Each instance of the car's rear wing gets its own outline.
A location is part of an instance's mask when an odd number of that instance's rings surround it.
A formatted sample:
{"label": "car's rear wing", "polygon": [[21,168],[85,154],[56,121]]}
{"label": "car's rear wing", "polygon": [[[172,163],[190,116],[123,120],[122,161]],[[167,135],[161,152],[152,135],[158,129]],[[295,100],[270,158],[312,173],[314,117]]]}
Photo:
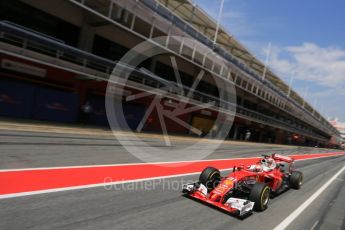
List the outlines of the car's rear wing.
{"label": "car's rear wing", "polygon": [[272,157],[274,160],[288,162],[286,163],[291,163],[295,160],[293,158],[286,156],[285,156],[278,154],[273,154]]}

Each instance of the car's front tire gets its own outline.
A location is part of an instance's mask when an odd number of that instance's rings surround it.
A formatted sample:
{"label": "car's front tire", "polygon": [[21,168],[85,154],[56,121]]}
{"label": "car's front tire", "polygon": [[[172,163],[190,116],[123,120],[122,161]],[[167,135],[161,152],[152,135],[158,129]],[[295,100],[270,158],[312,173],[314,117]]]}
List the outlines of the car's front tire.
{"label": "car's front tire", "polygon": [[250,192],[249,199],[251,201],[255,203],[254,206],[254,210],[257,211],[261,211],[265,210],[268,206],[268,202],[270,197],[270,188],[267,184],[258,182],[254,184],[254,185]]}
{"label": "car's front tire", "polygon": [[218,184],[221,179],[220,172],[218,169],[212,167],[208,167],[204,169],[200,175],[199,180],[201,183],[207,187],[209,191],[215,188]]}

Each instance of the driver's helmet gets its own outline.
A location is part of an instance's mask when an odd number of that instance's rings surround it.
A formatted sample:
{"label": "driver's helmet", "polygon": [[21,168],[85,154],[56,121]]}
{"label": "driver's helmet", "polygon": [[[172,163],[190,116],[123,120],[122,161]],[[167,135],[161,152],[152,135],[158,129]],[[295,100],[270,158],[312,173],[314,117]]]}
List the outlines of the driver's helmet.
{"label": "driver's helmet", "polygon": [[276,163],[274,159],[270,157],[271,158],[263,158],[261,161],[263,168],[264,171],[270,171],[274,169],[275,167],[276,169]]}

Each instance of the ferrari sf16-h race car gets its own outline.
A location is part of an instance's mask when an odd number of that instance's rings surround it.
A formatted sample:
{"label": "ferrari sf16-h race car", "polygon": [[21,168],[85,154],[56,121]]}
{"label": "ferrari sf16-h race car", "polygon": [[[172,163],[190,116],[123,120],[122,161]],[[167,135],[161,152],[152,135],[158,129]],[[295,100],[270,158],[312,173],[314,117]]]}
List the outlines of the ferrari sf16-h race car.
{"label": "ferrari sf16-h race car", "polygon": [[221,177],[220,171],[216,168],[210,167],[205,168],[200,175],[198,182],[184,185],[182,192],[187,196],[205,202],[242,218],[252,213],[252,211],[262,211],[266,209],[270,198],[283,192],[290,188],[299,189],[303,182],[303,173],[294,169],[294,159],[289,157],[276,154],[270,155],[263,155],[263,157],[257,164],[253,165],[234,167],[232,172],[225,177]]}

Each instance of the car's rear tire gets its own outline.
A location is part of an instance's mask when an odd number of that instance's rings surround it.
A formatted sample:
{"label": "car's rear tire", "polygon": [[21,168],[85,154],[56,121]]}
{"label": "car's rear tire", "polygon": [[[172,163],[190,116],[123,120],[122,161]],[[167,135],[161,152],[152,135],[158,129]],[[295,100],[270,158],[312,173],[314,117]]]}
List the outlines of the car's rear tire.
{"label": "car's rear tire", "polygon": [[293,171],[290,177],[290,187],[294,189],[300,189],[303,183],[303,173],[299,171]]}
{"label": "car's rear tire", "polygon": [[254,210],[257,211],[261,211],[265,210],[268,206],[268,202],[270,197],[270,188],[267,184],[258,182],[254,184],[254,185],[250,192],[249,199],[251,201],[255,203],[254,206]]}
{"label": "car's rear tire", "polygon": [[221,179],[220,172],[218,169],[211,167],[206,167],[202,172],[199,177],[199,181],[208,188],[209,191],[215,188],[218,184]]}

